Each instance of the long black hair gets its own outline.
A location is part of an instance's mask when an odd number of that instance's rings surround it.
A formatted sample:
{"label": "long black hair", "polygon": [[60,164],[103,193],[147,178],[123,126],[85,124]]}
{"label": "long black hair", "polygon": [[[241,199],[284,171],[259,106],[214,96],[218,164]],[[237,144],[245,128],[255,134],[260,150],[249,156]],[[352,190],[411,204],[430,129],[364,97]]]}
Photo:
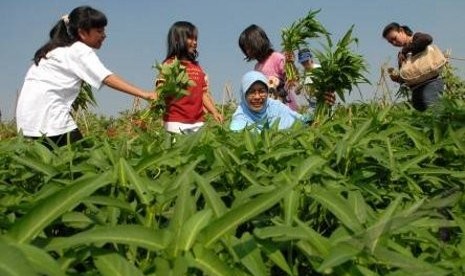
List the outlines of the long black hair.
{"label": "long black hair", "polygon": [[264,60],[274,52],[273,47],[265,31],[260,27],[254,24],[253,24],[248,27],[240,34],[239,39],[239,46],[246,57],[246,60],[249,61],[255,59],[260,62]]}
{"label": "long black hair", "polygon": [[35,64],[38,65],[41,59],[46,57],[47,53],[58,47],[68,46],[79,40],[78,30],[81,29],[85,31],[88,31],[93,28],[101,28],[107,26],[107,17],[101,12],[88,6],[81,6],[72,10],[68,16],[60,19],[51,30],[49,34],[50,40],[40,48],[36,52],[33,59]]}
{"label": "long black hair", "polygon": [[189,53],[187,42],[188,39],[197,39],[198,35],[198,31],[195,25],[189,22],[185,21],[176,21],[170,28],[168,32],[167,39],[167,51],[166,60],[176,57],[180,60],[186,60],[195,61],[198,56],[198,52],[193,53]]}
{"label": "long black hair", "polygon": [[409,36],[413,35],[413,31],[408,26],[404,25],[400,25],[400,24],[396,22],[392,22],[385,26],[382,33],[383,38],[387,38],[385,37],[392,31],[399,31],[404,32]]}

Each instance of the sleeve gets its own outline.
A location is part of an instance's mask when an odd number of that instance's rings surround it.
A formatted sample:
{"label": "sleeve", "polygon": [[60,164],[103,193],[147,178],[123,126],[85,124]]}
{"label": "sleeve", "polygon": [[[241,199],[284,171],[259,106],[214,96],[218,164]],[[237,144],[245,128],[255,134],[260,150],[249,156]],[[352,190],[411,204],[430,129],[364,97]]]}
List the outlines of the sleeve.
{"label": "sleeve", "polygon": [[102,85],[103,81],[105,78],[113,73],[104,66],[96,54],[95,51],[89,48],[87,51],[81,51],[76,54],[71,55],[71,59],[70,66],[77,76],[98,90]]}
{"label": "sleeve", "polygon": [[413,35],[412,41],[409,45],[405,46],[402,50],[402,53],[405,55],[410,52],[414,55],[425,50],[427,46],[431,44],[433,42],[433,38],[428,34],[418,32]]}
{"label": "sleeve", "polygon": [[278,60],[276,62],[276,72],[278,73],[279,77],[286,81],[287,77],[285,74],[285,59],[284,55],[280,54]]}

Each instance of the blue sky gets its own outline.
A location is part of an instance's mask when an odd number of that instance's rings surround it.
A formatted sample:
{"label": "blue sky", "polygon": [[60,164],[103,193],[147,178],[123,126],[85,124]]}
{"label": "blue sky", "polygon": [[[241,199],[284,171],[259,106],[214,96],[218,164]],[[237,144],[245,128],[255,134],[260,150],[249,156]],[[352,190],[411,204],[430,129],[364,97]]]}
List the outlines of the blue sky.
{"label": "blue sky", "polygon": [[[465,58],[465,33],[462,29],[465,24],[465,1],[459,0],[434,1],[430,0],[358,0],[333,1],[323,0],[310,1],[242,0],[201,0],[197,1],[181,0],[148,0],[130,1],[108,0],[93,1],[55,0],[42,1],[30,0],[6,0],[0,2],[0,59],[2,65],[0,71],[0,107],[4,119],[13,119],[16,96],[35,51],[46,41],[51,28],[62,15],[68,13],[76,6],[89,5],[104,12],[109,19],[106,41],[97,54],[108,68],[130,82],[146,89],[153,89],[154,71],[151,66],[157,61],[162,61],[166,54],[166,33],[173,22],[180,20],[190,21],[199,28],[199,60],[210,78],[212,92],[217,102],[221,103],[225,84],[230,83],[237,96],[241,75],[254,67],[254,62],[246,63],[237,43],[239,34],[252,23],[259,25],[266,31],[276,50],[281,50],[280,41],[281,29],[311,10],[321,9],[318,18],[333,35],[335,42],[353,24],[355,24],[355,36],[359,38],[359,46],[355,50],[365,57],[369,65],[368,77],[374,86],[362,86],[362,98],[356,90],[349,96],[349,101],[367,101],[373,98],[382,63],[388,62],[393,66],[397,50],[382,39],[380,34],[384,26],[392,21],[408,25],[414,30],[431,34],[442,49],[451,49],[454,57]],[[106,88],[96,92],[98,106],[95,111],[101,114],[113,116],[132,107],[133,98],[125,94]],[[463,75],[465,61],[453,61],[453,65],[459,69],[459,73]],[[318,42],[314,40],[312,46],[318,47]]]}

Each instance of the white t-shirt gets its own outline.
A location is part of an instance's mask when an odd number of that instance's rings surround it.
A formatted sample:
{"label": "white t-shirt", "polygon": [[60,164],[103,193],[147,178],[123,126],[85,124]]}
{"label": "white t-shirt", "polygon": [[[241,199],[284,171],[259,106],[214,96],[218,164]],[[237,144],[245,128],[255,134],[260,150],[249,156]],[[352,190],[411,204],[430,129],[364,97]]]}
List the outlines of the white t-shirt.
{"label": "white t-shirt", "polygon": [[65,47],[59,47],[49,52],[46,57],[41,59],[38,65],[33,64],[29,69],[26,75],[25,80],[18,99],[16,114],[17,131],[22,131],[23,135],[33,137],[61,135],[77,128],[77,126],[70,113],[72,104],[79,94],[82,79],[96,89],[100,88],[104,79],[108,76],[112,74],[101,62],[96,54],[94,49],[81,42],[75,42],[71,46]]}
{"label": "white t-shirt", "polygon": [[[312,84],[313,82],[311,78],[312,72],[311,74],[311,69],[309,72],[305,72],[304,75],[304,79],[303,84]],[[321,65],[316,63],[313,63],[313,67],[312,69],[318,68],[322,66]]]}

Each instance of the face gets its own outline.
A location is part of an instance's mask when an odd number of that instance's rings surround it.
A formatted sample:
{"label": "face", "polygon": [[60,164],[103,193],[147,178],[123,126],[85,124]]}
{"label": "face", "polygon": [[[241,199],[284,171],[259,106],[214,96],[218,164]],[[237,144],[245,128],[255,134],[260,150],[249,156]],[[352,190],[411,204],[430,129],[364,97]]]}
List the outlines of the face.
{"label": "face", "polygon": [[309,70],[313,68],[312,64],[313,64],[312,60],[307,60],[301,63],[301,65],[307,70]]}
{"label": "face", "polygon": [[197,50],[197,37],[190,37],[192,38],[187,38],[187,39],[186,43],[187,41],[188,52],[191,54],[195,54]]}
{"label": "face", "polygon": [[260,82],[255,82],[247,91],[245,96],[249,107],[252,111],[257,112],[261,111],[265,104],[268,96],[268,90],[266,85]]}
{"label": "face", "polygon": [[405,32],[397,30],[392,30],[386,35],[385,39],[392,45],[396,47],[402,47],[408,44],[410,39],[409,38],[409,37]]}
{"label": "face", "polygon": [[246,58],[254,59],[255,57],[254,58],[253,53],[252,49],[251,49],[247,47],[244,48],[244,53],[246,56]]}
{"label": "face", "polygon": [[89,31],[80,29],[79,28],[78,32],[81,41],[90,47],[96,49],[100,49],[101,46],[106,37],[105,30],[104,26],[103,28],[91,28]]}

